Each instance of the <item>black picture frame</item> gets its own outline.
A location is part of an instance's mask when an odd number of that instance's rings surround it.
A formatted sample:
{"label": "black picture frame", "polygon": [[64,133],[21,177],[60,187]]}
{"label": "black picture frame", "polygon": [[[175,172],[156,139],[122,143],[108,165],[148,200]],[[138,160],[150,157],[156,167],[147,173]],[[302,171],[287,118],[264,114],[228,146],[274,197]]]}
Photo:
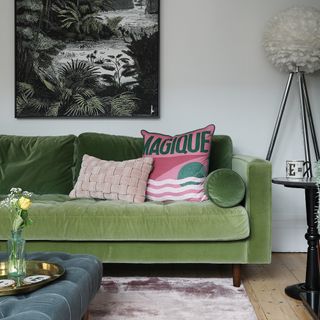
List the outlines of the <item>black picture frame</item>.
{"label": "black picture frame", "polygon": [[20,0],[15,0],[15,118],[50,118],[54,119],[65,118],[103,118],[159,118],[159,74],[160,26],[160,0]]}

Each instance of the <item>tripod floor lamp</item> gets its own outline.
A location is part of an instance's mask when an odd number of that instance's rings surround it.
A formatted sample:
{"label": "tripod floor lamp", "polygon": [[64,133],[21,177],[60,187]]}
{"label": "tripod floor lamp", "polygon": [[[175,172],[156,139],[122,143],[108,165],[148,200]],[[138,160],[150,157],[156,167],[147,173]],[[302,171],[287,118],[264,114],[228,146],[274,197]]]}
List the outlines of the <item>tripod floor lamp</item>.
{"label": "tripod floor lamp", "polygon": [[270,20],[264,35],[264,47],[268,57],[275,66],[282,71],[288,72],[289,74],[275,125],[267,154],[266,159],[270,161],[281,123],[284,114],[289,93],[292,86],[293,79],[297,77],[299,92],[300,108],[302,123],[302,128],[304,147],[305,160],[308,165],[306,173],[306,177],[312,177],[311,156],[310,145],[312,142],[316,160],[320,160],[320,155],[312,112],[305,78],[305,74],[314,72],[320,69],[320,11],[314,8],[299,7],[295,6],[282,12]]}

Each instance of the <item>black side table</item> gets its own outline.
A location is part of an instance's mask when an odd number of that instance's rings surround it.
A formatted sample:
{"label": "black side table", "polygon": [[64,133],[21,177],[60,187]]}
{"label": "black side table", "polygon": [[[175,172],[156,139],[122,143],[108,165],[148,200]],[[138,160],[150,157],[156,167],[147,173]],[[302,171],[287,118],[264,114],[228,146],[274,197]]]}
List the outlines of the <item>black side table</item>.
{"label": "black side table", "polygon": [[[295,179],[289,178],[276,178],[272,179],[273,184],[278,184],[293,188],[301,188],[305,190],[306,211],[307,221],[307,232],[305,236],[308,243],[307,260],[305,283],[291,285],[285,288],[285,293],[289,296],[295,299],[301,300],[301,298],[306,305],[308,303],[306,297],[312,295],[319,295],[320,291],[319,276],[318,247],[319,233],[318,233],[316,216],[315,214],[316,210],[317,190],[317,186],[315,180],[312,178]],[[312,303],[314,307],[317,305],[317,309],[319,304]],[[318,315],[315,319],[319,319]],[[318,309],[315,313],[318,314]],[[312,306],[308,305],[311,309]]]}

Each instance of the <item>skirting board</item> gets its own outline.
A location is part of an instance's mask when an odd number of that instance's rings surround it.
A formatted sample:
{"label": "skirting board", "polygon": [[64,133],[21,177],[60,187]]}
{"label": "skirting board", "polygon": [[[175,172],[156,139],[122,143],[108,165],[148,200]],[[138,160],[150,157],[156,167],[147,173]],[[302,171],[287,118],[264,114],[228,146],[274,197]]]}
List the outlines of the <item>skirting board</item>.
{"label": "skirting board", "polygon": [[305,240],[305,236],[307,229],[306,220],[300,217],[289,217],[286,219],[273,219],[272,236],[272,248],[273,252],[306,252],[307,248],[307,241]]}

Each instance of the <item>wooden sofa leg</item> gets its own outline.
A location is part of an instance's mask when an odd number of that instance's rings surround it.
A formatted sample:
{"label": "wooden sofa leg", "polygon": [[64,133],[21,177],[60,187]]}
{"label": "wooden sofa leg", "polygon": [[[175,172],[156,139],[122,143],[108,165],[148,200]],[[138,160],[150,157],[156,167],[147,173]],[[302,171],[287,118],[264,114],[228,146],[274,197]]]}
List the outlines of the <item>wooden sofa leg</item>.
{"label": "wooden sofa leg", "polygon": [[82,320],[90,320],[90,314],[88,309],[82,318]]}
{"label": "wooden sofa leg", "polygon": [[241,283],[241,268],[240,264],[233,264],[232,267],[233,284],[233,286],[238,287],[240,287]]}

